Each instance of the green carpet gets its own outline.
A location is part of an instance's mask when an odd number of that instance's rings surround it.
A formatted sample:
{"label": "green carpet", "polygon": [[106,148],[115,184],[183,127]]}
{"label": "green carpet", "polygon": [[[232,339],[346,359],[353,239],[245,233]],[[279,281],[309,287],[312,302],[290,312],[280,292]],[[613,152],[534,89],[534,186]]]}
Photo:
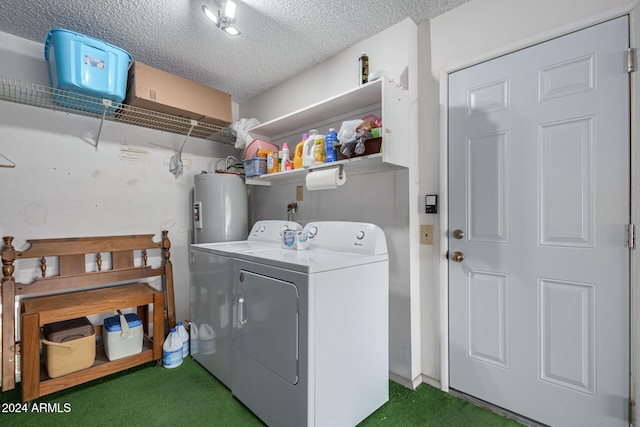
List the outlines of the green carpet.
{"label": "green carpet", "polygon": [[[0,423],[3,427],[14,426],[110,426],[196,426],[247,427],[264,425],[218,381],[196,362],[189,357],[176,369],[165,369],[152,363],[50,395],[26,404],[21,404],[20,384],[15,390],[0,393]],[[390,381],[390,401],[361,423],[360,426],[517,426],[516,422],[480,408],[424,384],[413,391]]]}

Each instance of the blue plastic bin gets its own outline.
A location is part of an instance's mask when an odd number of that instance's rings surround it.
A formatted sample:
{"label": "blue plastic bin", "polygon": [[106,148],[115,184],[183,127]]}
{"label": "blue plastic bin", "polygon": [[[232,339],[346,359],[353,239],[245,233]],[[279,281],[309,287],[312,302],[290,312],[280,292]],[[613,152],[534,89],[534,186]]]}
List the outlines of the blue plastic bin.
{"label": "blue plastic bin", "polygon": [[254,157],[256,158],[244,159],[244,165],[245,177],[259,176],[267,173],[267,159],[258,157]]}
{"label": "blue plastic bin", "polygon": [[[114,102],[122,102],[126,95],[128,69],[131,62],[131,57],[129,53],[120,48],[94,38],[60,28],[56,28],[49,31],[45,44],[45,58],[48,63],[49,74],[52,87],[80,95],[68,97],[58,93],[54,94],[54,101],[59,105],[70,108],[79,109],[100,113],[105,111],[100,98],[108,99]],[[98,102],[86,97],[99,98]],[[110,108],[108,112],[112,113],[116,108]]]}

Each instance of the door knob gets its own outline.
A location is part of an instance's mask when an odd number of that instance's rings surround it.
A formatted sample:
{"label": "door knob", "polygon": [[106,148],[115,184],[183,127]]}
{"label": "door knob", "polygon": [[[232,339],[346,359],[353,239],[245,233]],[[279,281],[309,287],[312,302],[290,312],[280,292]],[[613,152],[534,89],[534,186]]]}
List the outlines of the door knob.
{"label": "door knob", "polygon": [[453,232],[453,237],[456,239],[460,239],[464,238],[465,234],[463,230],[457,229]]}
{"label": "door knob", "polygon": [[464,255],[463,253],[459,251],[455,251],[452,255],[451,257],[452,261],[457,262],[462,262],[464,259]]}

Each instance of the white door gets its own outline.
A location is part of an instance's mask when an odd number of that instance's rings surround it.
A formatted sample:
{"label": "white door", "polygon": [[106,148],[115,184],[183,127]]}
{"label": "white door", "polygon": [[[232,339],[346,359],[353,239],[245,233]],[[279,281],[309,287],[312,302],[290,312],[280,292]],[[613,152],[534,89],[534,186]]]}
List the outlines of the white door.
{"label": "white door", "polygon": [[626,425],[629,390],[629,251],[626,228],[630,218],[629,79],[627,72],[628,18],[622,17],[449,75],[449,201],[450,384],[451,388],[552,426]]}

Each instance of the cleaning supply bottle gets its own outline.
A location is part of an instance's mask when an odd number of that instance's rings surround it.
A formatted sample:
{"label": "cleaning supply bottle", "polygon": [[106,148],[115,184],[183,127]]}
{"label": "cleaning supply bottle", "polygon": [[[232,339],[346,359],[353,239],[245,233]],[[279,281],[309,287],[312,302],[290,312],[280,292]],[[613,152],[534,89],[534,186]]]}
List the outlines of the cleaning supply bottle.
{"label": "cleaning supply bottle", "polygon": [[337,140],[337,134],[334,128],[330,128],[328,133],[325,138],[325,145],[326,155],[325,162],[330,163],[328,162],[333,162],[337,160],[337,155],[335,145],[338,141]]}
{"label": "cleaning supply bottle", "polygon": [[326,156],[325,145],[325,135],[317,134],[314,138],[314,163],[318,164],[319,163],[325,163]]}
{"label": "cleaning supply bottle", "polygon": [[192,355],[194,355],[198,353],[198,329],[196,324],[192,322],[191,321],[189,330],[190,338],[190,351]]}
{"label": "cleaning supply bottle", "polygon": [[274,173],[279,172],[280,162],[279,164],[278,153],[276,152],[272,152],[267,158],[267,163],[268,173]]}
{"label": "cleaning supply bottle", "polygon": [[283,143],[282,152],[281,172],[283,171],[287,171],[293,169],[293,165],[290,158],[289,148],[287,143]]}
{"label": "cleaning supply bottle", "polygon": [[176,331],[181,339],[182,341],[182,356],[183,358],[188,356],[189,354],[189,335],[184,326],[182,322],[177,322],[176,327]]}
{"label": "cleaning supply bottle", "polygon": [[314,129],[309,131],[309,136],[304,144],[303,150],[302,163],[305,168],[312,166],[315,162],[314,155],[314,137],[318,134],[318,130]]}
{"label": "cleaning supply bottle", "polygon": [[309,134],[306,133],[302,135],[302,140],[296,146],[295,150],[293,163],[294,169],[297,169],[302,168],[302,163],[304,144],[309,137]]}
{"label": "cleaning supply bottle", "polygon": [[175,328],[171,328],[170,332],[165,341],[163,345],[163,367],[168,368],[174,368],[180,366],[182,363],[182,353],[183,345],[182,340],[178,334]]}

